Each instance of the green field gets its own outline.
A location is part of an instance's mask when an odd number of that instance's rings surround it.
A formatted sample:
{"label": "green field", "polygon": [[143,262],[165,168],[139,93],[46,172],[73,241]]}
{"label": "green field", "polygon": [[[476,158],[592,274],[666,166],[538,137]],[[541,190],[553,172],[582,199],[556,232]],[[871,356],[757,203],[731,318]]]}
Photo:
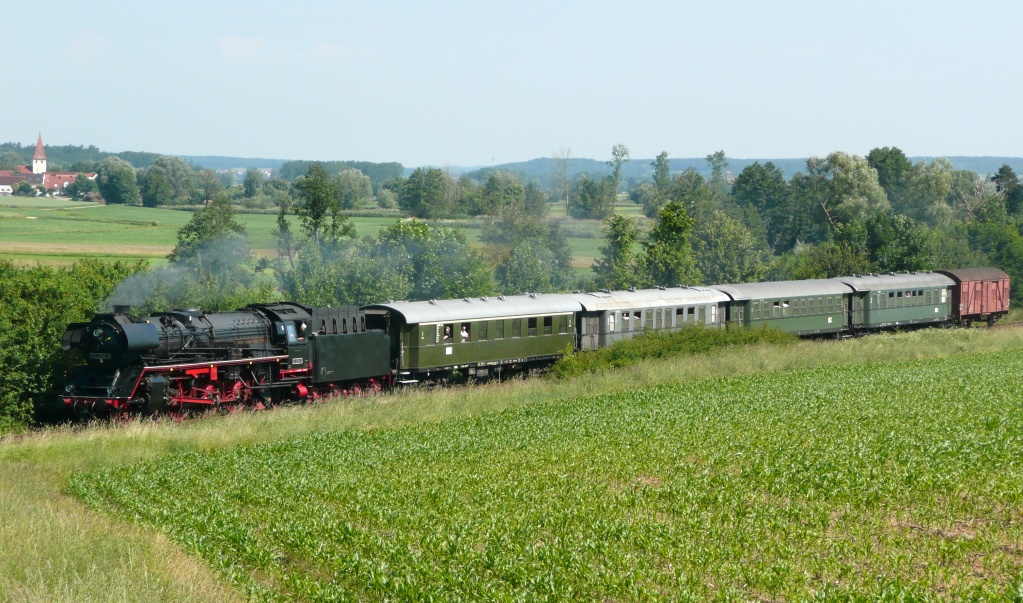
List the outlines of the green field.
{"label": "green field", "polygon": [[[0,197],[0,258],[22,263],[69,263],[81,257],[112,260],[143,258],[160,265],[176,243],[176,233],[191,217],[191,212],[161,208],[149,208],[107,205],[52,199]],[[569,221],[577,232],[587,237],[573,236],[568,239],[577,268],[587,269],[598,255],[601,244],[599,221]],[[271,234],[276,225],[276,216],[271,214],[239,214],[238,221],[245,225],[250,246],[260,255],[271,255],[276,245]],[[394,223],[395,218],[373,217],[352,217],[358,235],[376,234],[380,229]],[[466,228],[464,232],[468,240],[478,242],[482,231],[477,228]],[[554,208],[551,214],[563,216],[564,208]],[[626,211],[634,211],[635,205],[630,203]]]}
{"label": "green field", "polygon": [[[682,381],[684,370],[661,376],[662,385],[630,390],[611,385],[614,375],[565,386],[532,383],[532,404],[487,387],[474,391],[483,400],[503,399],[504,412],[476,414],[472,390],[439,393],[446,407],[430,406],[404,427],[405,400],[377,406],[339,430],[323,420],[311,435],[261,437],[238,424],[233,441],[266,441],[225,448],[208,433],[230,427],[212,425],[195,451],[72,476],[70,490],[115,517],[158,529],[253,597],[322,600],[929,600],[1014,598],[1023,568],[1023,422],[1018,391],[1023,362],[1019,333],[919,333],[844,343],[805,342],[791,348],[729,349],[692,363],[709,378]],[[657,382],[649,372],[672,368],[669,362],[616,375],[637,384]],[[421,424],[417,422],[468,413],[474,416]],[[712,378],[732,370],[752,375]],[[136,445],[154,436],[136,432]],[[915,355],[939,358],[895,362]],[[606,394],[582,396],[590,386]],[[122,441],[116,434],[95,442]]]}

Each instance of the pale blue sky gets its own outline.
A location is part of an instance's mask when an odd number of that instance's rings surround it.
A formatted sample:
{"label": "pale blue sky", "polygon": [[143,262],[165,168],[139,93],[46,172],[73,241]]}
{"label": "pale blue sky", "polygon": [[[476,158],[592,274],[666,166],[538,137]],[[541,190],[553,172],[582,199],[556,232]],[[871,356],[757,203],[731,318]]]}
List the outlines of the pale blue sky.
{"label": "pale blue sky", "polygon": [[1023,2],[487,2],[192,2],[75,1],[19,2],[5,8],[0,45],[6,60],[4,92],[0,93],[0,140],[33,143],[39,130],[48,144],[93,144],[107,151],[137,150],[188,155],[226,155],[298,159],[396,161],[413,165],[481,165],[531,159],[568,147],[573,156],[607,159],[614,143],[625,143],[636,157],[651,157],[666,149],[672,157],[702,156],[722,148],[730,157],[800,157],[840,150],[863,155],[876,146],[898,146],[910,155],[1023,155]]}

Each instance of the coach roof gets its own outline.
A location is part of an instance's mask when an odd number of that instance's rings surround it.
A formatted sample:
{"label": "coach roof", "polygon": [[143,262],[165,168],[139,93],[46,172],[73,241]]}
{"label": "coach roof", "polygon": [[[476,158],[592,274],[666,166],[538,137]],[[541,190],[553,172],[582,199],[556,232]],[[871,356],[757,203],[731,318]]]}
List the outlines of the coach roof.
{"label": "coach roof", "polygon": [[829,280],[841,282],[851,287],[858,292],[885,290],[914,289],[920,287],[945,287],[955,284],[950,278],[941,274],[926,272],[928,273],[908,273],[838,277]]}
{"label": "coach roof", "polygon": [[728,296],[714,289],[703,287],[671,287],[667,288],[646,289],[623,291],[601,291],[567,296],[574,299],[587,311],[598,311],[641,308],[671,307],[723,302],[729,301]]}
{"label": "coach roof", "polygon": [[476,320],[509,317],[554,314],[576,312],[580,311],[580,304],[570,296],[551,294],[530,294],[522,295],[486,297],[408,302],[393,302],[369,305],[362,308],[367,311],[375,313],[390,312],[402,315],[408,324],[443,322],[454,322],[462,320]]}
{"label": "coach roof", "polygon": [[846,294],[850,293],[850,288],[842,283],[832,279],[827,280],[810,280],[784,281],[738,284],[715,285],[710,287],[726,294],[736,301],[744,301],[756,299],[775,299]]}

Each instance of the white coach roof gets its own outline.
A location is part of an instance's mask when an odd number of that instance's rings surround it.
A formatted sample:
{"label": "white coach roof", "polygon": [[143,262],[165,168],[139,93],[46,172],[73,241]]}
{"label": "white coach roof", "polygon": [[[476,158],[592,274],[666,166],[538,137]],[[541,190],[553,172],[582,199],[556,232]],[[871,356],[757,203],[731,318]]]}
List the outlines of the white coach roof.
{"label": "white coach roof", "polygon": [[580,304],[571,295],[549,294],[520,295],[407,302],[393,302],[369,305],[362,308],[369,312],[391,312],[402,315],[408,324],[443,322],[453,322],[461,320],[476,320],[509,317],[567,313],[580,311]]}

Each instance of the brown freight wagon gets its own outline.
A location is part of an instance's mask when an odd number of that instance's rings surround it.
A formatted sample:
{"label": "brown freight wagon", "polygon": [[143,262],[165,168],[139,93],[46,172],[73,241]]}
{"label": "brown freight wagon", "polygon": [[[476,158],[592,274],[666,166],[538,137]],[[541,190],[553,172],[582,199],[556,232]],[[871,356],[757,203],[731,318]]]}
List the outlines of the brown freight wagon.
{"label": "brown freight wagon", "polygon": [[966,268],[953,270],[941,270],[935,271],[953,279],[956,283],[952,290],[953,316],[962,324],[969,326],[975,321],[985,321],[990,325],[1007,314],[1009,309],[1010,287],[1009,276],[1004,272],[996,268]]}

